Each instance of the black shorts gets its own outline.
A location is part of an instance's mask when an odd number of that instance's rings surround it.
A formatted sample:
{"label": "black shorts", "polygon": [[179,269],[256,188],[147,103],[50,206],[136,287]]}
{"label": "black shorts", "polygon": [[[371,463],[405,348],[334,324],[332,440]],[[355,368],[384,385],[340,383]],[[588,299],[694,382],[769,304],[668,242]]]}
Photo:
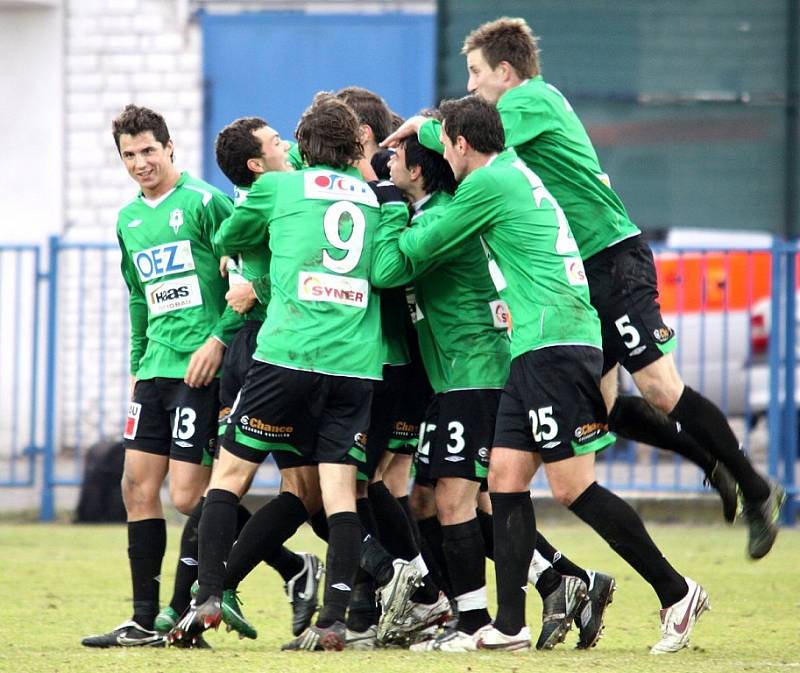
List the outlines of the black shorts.
{"label": "black shorts", "polygon": [[250,462],[261,463],[269,452],[289,452],[305,459],[306,464],[319,463],[352,464],[363,470],[366,463],[366,442],[373,381],[294,370],[254,360],[232,412],[221,444],[231,453]]}
{"label": "black shorts", "polygon": [[[227,428],[227,420],[243,385],[249,370],[253,363],[252,355],[255,351],[257,343],[257,338],[262,322],[254,320],[248,320],[236,334],[227,349],[223,363],[222,375],[220,385],[219,435],[223,436]],[[294,450],[276,450],[271,454],[279,470],[288,468],[308,466],[315,463]]]}
{"label": "black shorts", "polygon": [[601,322],[604,360],[602,374],[606,373],[619,363],[631,373],[638,371],[674,349],[676,345],[675,332],[663,322],[658,301],[657,277],[652,251],[639,235],[625,240],[591,257],[584,264],[590,290],[591,302],[597,311]]}
{"label": "black shorts", "polygon": [[416,365],[384,365],[383,370],[383,381],[375,381],[368,436],[366,470],[359,473],[359,479],[371,480],[385,451],[408,455],[413,455],[418,442],[420,426],[429,399],[427,378],[420,378]]}
{"label": "black shorts", "polygon": [[442,477],[462,478],[480,482],[487,476],[498,405],[501,394],[501,390],[482,389],[457,391],[436,394],[429,406],[420,435],[420,441],[415,455],[416,477],[421,484],[427,485]]}
{"label": "black shorts", "polygon": [[574,456],[601,450],[614,441],[614,436],[609,434],[606,409],[599,387],[602,358],[600,349],[584,346],[554,346],[528,352],[512,360],[509,378],[500,400],[493,446],[538,452],[544,462],[556,462]]}
{"label": "black shorts", "polygon": [[156,378],[136,382],[132,399],[130,403],[123,438],[125,448],[166,456],[174,460],[196,464],[210,465],[217,439],[217,423],[219,404],[219,384],[217,380],[202,388],[189,388],[182,379],[166,378]]}
{"label": "black shorts", "polygon": [[226,350],[222,367],[222,374],[220,380],[220,410],[219,415],[221,427],[224,424],[243,385],[248,371],[253,363],[252,357],[257,344],[257,338],[262,322],[253,320],[247,320],[231,341]]}

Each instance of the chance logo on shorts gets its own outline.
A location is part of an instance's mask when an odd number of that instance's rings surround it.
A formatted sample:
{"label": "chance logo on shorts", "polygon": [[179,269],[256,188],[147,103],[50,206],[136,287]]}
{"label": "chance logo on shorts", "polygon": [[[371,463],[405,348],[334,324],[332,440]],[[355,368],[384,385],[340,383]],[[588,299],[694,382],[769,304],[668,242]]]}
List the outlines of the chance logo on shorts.
{"label": "chance logo on shorts", "polygon": [[367,308],[369,293],[369,284],[367,280],[316,272],[300,272],[298,279],[298,298],[303,301],[316,301],[337,303],[362,308]]}
{"label": "chance logo on shorts", "polygon": [[133,254],[133,260],[142,282],[144,283],[164,276],[181,273],[195,269],[191,248],[191,242],[186,240],[154,247],[137,252]]}

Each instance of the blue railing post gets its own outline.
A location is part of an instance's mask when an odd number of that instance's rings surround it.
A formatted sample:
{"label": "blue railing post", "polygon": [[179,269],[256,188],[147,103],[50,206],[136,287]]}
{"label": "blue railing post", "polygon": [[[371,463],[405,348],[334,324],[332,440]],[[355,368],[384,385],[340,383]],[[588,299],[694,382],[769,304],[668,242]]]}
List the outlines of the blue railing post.
{"label": "blue railing post", "polygon": [[781,463],[784,485],[788,492],[788,499],[783,512],[783,523],[790,525],[795,521],[795,500],[793,492],[795,464],[797,456],[797,408],[795,395],[796,385],[796,367],[797,363],[796,348],[797,339],[796,328],[797,322],[796,283],[797,244],[793,242],[787,246],[784,295],[785,307],[785,382],[784,429],[782,446]]}
{"label": "blue railing post", "polygon": [[51,521],[55,518],[54,485],[55,454],[56,400],[57,377],[56,372],[58,281],[58,261],[60,242],[59,236],[50,236],[49,242],[48,296],[47,309],[47,325],[45,395],[45,432],[42,489],[40,515],[40,521]]}

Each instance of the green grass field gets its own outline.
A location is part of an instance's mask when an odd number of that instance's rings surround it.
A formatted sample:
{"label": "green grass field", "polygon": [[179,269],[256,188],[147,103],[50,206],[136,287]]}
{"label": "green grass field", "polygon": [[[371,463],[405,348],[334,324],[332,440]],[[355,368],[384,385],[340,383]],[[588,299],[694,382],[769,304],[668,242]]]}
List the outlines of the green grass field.
{"label": "green grass field", "polygon": [[[79,644],[81,636],[105,631],[130,617],[125,527],[1,524],[0,532],[3,566],[0,582],[4,605],[0,611],[0,671],[19,673],[135,673],[245,673],[325,671],[415,673],[423,666],[427,673],[487,671],[585,672],[614,671],[637,673],[668,671],[674,673],[800,671],[800,531],[783,530],[771,555],[756,564],[744,558],[745,532],[742,527],[653,527],[651,532],[675,567],[702,583],[709,592],[712,610],[704,615],[694,633],[690,648],[672,656],[652,657],[647,648],[659,638],[656,595],[586,527],[547,527],[548,538],[576,561],[616,574],[619,587],[606,619],[606,635],[591,652],[574,652],[575,633],[569,635],[566,643],[549,652],[450,654],[421,654],[398,650],[380,650],[370,653],[280,653],[280,644],[289,639],[290,610],[277,574],[262,566],[241,585],[245,613],[260,631],[256,641],[242,641],[222,631],[207,636],[215,651],[181,650],[88,650]],[[180,530],[170,525],[168,555],[164,567],[162,601],[169,598]],[[322,545],[305,526],[288,546],[323,553]],[[530,593],[528,618],[535,631],[539,621],[540,602],[534,590]],[[488,585],[493,595],[493,572],[490,567]]]}

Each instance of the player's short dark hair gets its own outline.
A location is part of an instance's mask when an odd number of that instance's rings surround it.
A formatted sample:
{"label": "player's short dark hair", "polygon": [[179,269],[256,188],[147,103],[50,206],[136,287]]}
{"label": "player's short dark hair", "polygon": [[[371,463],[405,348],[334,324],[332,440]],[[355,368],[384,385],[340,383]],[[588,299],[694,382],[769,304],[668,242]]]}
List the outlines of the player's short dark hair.
{"label": "player's short dark hair", "polygon": [[483,24],[469,34],[465,39],[462,49],[462,55],[480,48],[486,61],[491,68],[496,68],[501,61],[506,61],[513,67],[519,77],[523,79],[534,77],[540,74],[539,39],[532,31],[524,18],[516,18],[503,17]]}
{"label": "player's short dark hair", "polygon": [[376,142],[381,143],[394,129],[392,113],[383,98],[377,94],[365,88],[354,86],[339,89],[336,95],[350,106],[358,118],[360,124],[368,125],[372,130]]}
{"label": "player's short dark hair", "polygon": [[250,187],[258,176],[247,167],[247,161],[252,158],[260,158],[262,154],[262,145],[259,139],[253,133],[269,124],[263,119],[258,117],[242,117],[232,122],[221,130],[217,136],[215,146],[216,161],[221,171],[235,186],[244,187]]}
{"label": "player's short dark hair", "polygon": [[112,122],[112,131],[116,147],[120,151],[120,136],[126,134],[134,136],[144,132],[151,131],[155,139],[165,148],[170,139],[169,131],[163,116],[148,108],[129,104],[124,109]]}
{"label": "player's short dark hair", "polygon": [[314,98],[311,105],[304,111],[295,132],[301,156],[309,166],[324,164],[336,168],[346,168],[363,157],[363,148],[358,138],[359,121],[354,111],[342,100],[330,92],[319,92]]}
{"label": "player's short dark hair", "polygon": [[494,153],[503,151],[505,144],[505,135],[500,116],[494,104],[488,102],[475,95],[469,95],[462,98],[442,101],[439,107],[442,117],[444,129],[451,142],[455,143],[458,136],[463,136],[472,148],[478,152],[486,154]]}
{"label": "player's short dark hair", "polygon": [[421,145],[417,137],[413,135],[404,139],[401,143],[405,151],[405,162],[408,169],[420,167],[424,191],[429,194],[439,191],[454,194],[457,184],[451,168],[443,156]]}

